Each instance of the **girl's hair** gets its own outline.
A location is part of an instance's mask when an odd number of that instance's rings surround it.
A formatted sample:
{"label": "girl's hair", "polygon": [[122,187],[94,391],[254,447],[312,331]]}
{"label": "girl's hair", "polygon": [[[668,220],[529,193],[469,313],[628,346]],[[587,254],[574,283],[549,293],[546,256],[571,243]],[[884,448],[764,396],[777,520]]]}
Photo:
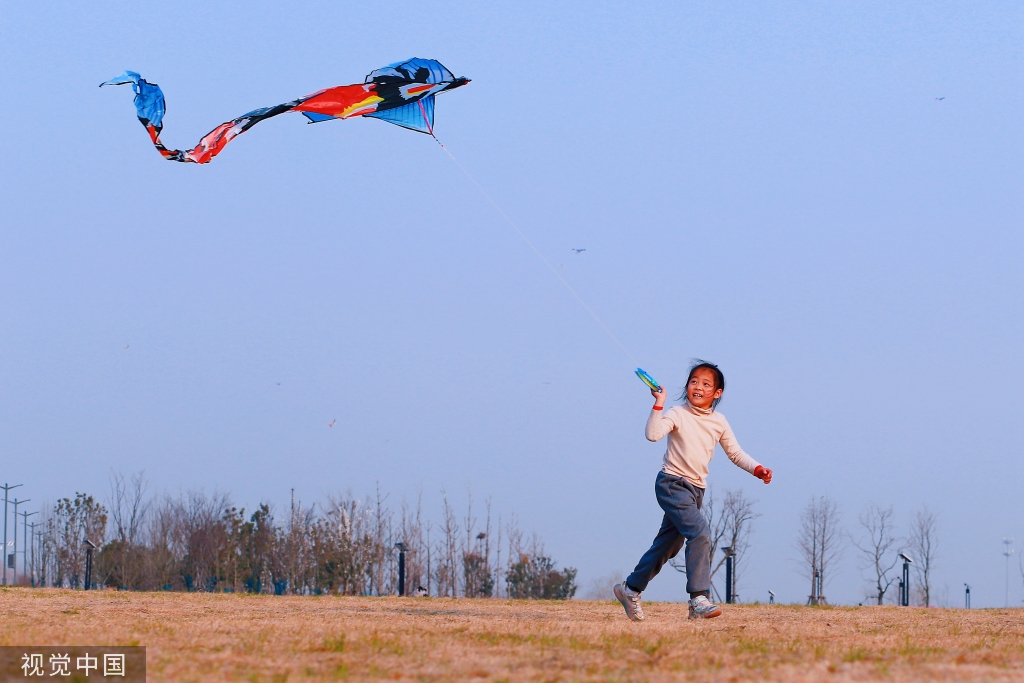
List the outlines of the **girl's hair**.
{"label": "girl's hair", "polygon": [[[695,358],[691,362],[691,366],[687,380],[682,392],[678,400],[683,401],[688,401],[688,385],[695,372],[700,369],[708,369],[713,373],[715,385],[715,390],[720,389],[724,391],[726,385],[724,375],[717,365],[704,360]],[[712,410],[715,410],[722,397],[712,400]]]}

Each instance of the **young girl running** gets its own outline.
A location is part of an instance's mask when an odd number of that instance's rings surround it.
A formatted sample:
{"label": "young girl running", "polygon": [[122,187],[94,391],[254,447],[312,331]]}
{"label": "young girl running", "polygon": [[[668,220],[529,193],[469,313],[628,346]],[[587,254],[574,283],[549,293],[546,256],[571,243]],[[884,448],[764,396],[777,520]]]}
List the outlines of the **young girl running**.
{"label": "young girl running", "polygon": [[656,497],[665,514],[659,531],[650,549],[644,554],[632,574],[622,583],[614,587],[615,597],[622,603],[629,618],[638,622],[645,619],[641,605],[641,593],[666,562],[676,556],[685,544],[686,589],[689,594],[689,618],[714,618],[723,612],[707,598],[711,587],[710,566],[710,531],[701,510],[708,469],[716,444],[720,443],[732,462],[769,484],[773,473],[755,461],[740,448],[725,417],[715,411],[725,388],[725,378],[718,366],[698,359],[691,368],[683,396],[684,404],[663,411],[666,398],[664,387],[652,393],[656,400],[646,426],[646,438],[653,442],[669,436],[664,462],[655,482]]}

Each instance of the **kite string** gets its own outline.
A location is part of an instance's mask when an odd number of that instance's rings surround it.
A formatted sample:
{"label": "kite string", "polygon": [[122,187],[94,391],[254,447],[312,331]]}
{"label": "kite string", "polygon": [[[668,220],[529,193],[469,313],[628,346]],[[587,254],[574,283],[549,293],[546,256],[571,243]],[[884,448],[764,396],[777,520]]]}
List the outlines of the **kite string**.
{"label": "kite string", "polygon": [[634,365],[638,365],[637,361],[623,344],[611,331],[600,318],[574,289],[561,275],[521,230],[446,147],[436,137],[433,133],[428,122],[428,129],[431,135],[454,163],[499,213],[546,266],[551,272],[566,288],[606,333],[622,350],[630,359]]}

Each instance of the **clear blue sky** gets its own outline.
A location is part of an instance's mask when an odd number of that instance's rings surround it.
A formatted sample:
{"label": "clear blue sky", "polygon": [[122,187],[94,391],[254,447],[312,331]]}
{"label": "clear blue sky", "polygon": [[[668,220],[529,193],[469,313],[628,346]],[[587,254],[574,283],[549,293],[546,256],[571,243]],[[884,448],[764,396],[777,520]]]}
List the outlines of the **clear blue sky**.
{"label": "clear blue sky", "polygon": [[[291,486],[307,502],[347,489],[368,494],[378,481],[395,501],[422,493],[433,513],[443,486],[460,502],[468,490],[542,535],[555,559],[579,567],[581,582],[633,567],[661,520],[652,489],[663,448],[642,438],[650,397],[623,355],[428,137],[369,119],[306,126],[299,115],[280,116],[246,133],[207,167],[163,162],[136,120],[129,89],[95,87],[128,68],[161,85],[168,101],[164,140],[188,148],[215,125],[252,109],[361,79],[372,69],[411,56],[435,58],[473,84],[438,99],[436,132],[653,375],[677,392],[693,355],[720,362],[729,381],[722,408],[747,452],[776,470],[776,482],[766,488],[718,453],[709,478],[717,491],[740,487],[760,501],[750,567],[740,588],[743,598],[806,599],[794,546],[799,512],[813,494],[837,498],[850,528],[867,503],[894,504],[902,523],[925,502],[939,514],[942,535],[937,584],[955,606],[970,581],[977,606],[1003,604],[1002,536],[1024,539],[1022,392],[1024,10],[1019,3],[915,2],[415,3],[6,3],[0,19],[0,206],[0,480],[25,484],[23,497],[50,500],[82,490],[105,496],[109,471],[145,471],[158,490],[228,489],[239,504],[286,503]],[[827,593],[836,601],[858,602],[864,593],[854,557],[849,552]],[[666,574],[651,585],[649,598],[679,599],[683,578]],[[1010,600],[1024,596],[1015,557]]]}

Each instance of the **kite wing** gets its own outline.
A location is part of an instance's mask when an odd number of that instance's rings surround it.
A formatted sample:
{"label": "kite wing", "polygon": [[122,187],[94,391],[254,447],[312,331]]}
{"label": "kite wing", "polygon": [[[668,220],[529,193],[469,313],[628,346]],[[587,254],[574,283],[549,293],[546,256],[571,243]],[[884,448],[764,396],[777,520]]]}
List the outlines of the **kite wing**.
{"label": "kite wing", "polygon": [[437,61],[414,58],[386,66],[370,73],[362,84],[332,87],[283,104],[254,110],[214,128],[192,150],[168,150],[160,140],[166,108],[164,96],[158,84],[148,82],[135,72],[127,71],[99,86],[132,84],[138,118],[148,132],[155,147],[165,159],[189,163],[208,163],[233,139],[263,120],[292,111],[298,111],[308,118],[310,123],[361,116],[377,118],[409,129],[433,135],[434,99],[436,95],[470,83],[469,79],[456,77]]}

